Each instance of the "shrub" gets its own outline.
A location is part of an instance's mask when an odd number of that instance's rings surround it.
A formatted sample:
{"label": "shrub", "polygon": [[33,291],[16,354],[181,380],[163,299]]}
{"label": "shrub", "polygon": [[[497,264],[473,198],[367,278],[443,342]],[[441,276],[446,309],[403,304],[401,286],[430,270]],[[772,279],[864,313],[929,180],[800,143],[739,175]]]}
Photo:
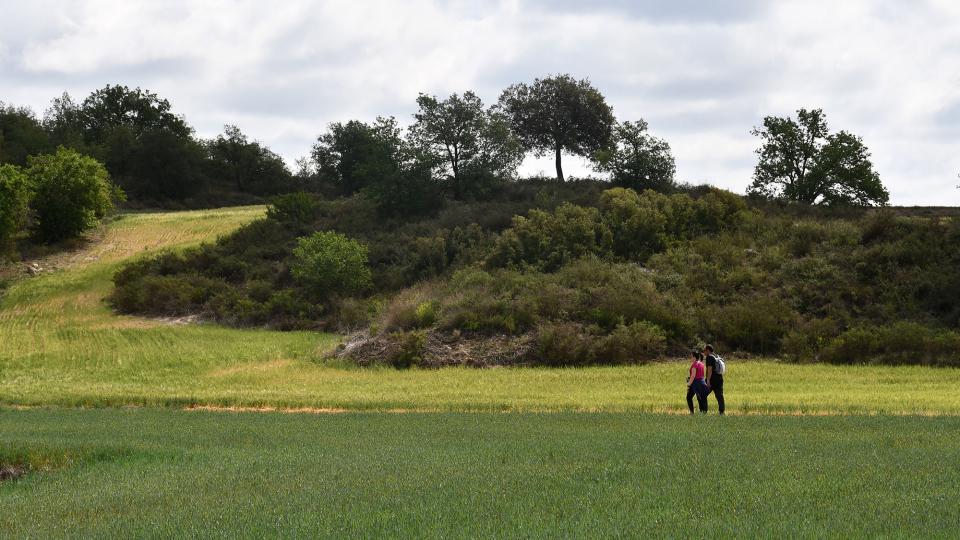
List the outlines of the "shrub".
{"label": "shrub", "polygon": [[600,206],[604,221],[611,232],[613,253],[627,260],[644,261],[651,255],[662,250],[667,240],[666,235],[667,217],[654,201],[665,197],[654,192],[645,192],[643,198],[631,189],[615,188],[602,193]]}
{"label": "shrub", "polygon": [[302,192],[297,192],[277,196],[273,198],[267,212],[268,219],[272,219],[297,232],[306,232],[320,214],[320,208],[318,202],[312,195]]}
{"label": "shrub", "polygon": [[628,325],[620,324],[610,334],[599,339],[593,344],[589,354],[592,363],[605,363],[618,364],[639,363],[658,358],[665,352],[667,339],[663,330],[654,324],[644,321],[638,321]]}
{"label": "shrub", "polygon": [[591,352],[595,342],[595,338],[584,325],[571,322],[551,322],[540,325],[537,330],[537,338],[536,357],[542,364],[556,366],[579,366],[588,364],[591,359]]}
{"label": "shrub", "polygon": [[426,336],[424,332],[420,331],[411,331],[409,332],[397,332],[390,335],[386,355],[387,361],[394,367],[400,369],[406,369],[421,364],[426,347]]}
{"label": "shrub", "polygon": [[840,364],[864,363],[871,364],[908,364],[960,366],[960,333],[934,329],[912,322],[899,322],[888,326],[869,326],[853,328],[830,341],[821,354],[821,361]]}
{"label": "shrub", "polygon": [[819,360],[821,351],[840,333],[840,326],[833,318],[824,318],[805,321],[788,330],[783,338],[781,347],[783,356],[793,361],[800,362],[811,362]]}
{"label": "shrub", "polygon": [[122,197],[122,192],[111,184],[106,168],[94,159],[61,147],[55,154],[30,157],[27,173],[36,191],[31,204],[36,217],[35,232],[41,240],[51,242],[76,237],[97,224],[113,206],[114,199]]}
{"label": "shrub", "polygon": [[13,252],[15,235],[22,229],[25,223],[31,191],[27,176],[15,165],[0,165],[0,260],[2,260]]}
{"label": "shrub", "polygon": [[765,354],[774,354],[779,352],[781,339],[796,318],[796,314],[780,299],[763,296],[757,296],[726,306],[711,308],[707,315],[708,323],[716,338],[731,347],[739,350]]}
{"label": "shrub", "polygon": [[348,294],[361,292],[371,285],[371,273],[367,263],[367,247],[341,234],[333,232],[317,232],[310,236],[300,238],[293,252],[295,260],[292,270],[294,277],[306,284],[316,293],[322,297],[328,297],[334,294]]}
{"label": "shrub", "polygon": [[610,252],[611,236],[609,229],[601,222],[599,210],[592,208],[586,208],[565,203],[552,213],[533,209],[527,217],[518,216],[514,218],[512,227],[502,234],[487,261],[490,267],[519,267],[528,266],[548,271],[554,271],[568,262],[587,255],[604,255]]}

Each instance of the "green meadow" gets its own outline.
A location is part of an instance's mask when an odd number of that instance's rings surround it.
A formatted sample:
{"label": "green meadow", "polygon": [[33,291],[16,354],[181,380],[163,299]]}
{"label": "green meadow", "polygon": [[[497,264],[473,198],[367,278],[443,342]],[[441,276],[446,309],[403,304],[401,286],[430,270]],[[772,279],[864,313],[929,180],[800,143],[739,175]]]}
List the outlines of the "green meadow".
{"label": "green meadow", "polygon": [[33,453],[77,457],[0,485],[0,532],[11,538],[105,537],[187,537],[220,538],[304,537],[431,538],[468,537],[881,537],[954,538],[960,517],[956,487],[960,482],[960,420],[956,417],[685,417],[665,415],[572,413],[536,414],[451,413],[415,414],[352,413],[333,415],[135,410],[41,410],[0,412],[4,445],[33,449]]}

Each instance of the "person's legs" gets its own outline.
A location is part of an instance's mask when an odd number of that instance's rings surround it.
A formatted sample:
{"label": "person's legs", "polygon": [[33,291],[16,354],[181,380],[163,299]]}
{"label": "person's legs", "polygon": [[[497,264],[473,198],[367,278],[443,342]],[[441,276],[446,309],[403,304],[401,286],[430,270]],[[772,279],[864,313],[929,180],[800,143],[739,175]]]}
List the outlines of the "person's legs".
{"label": "person's legs", "polygon": [[714,392],[718,405],[719,414],[723,415],[725,410],[725,405],[723,387],[723,380],[721,375],[712,381],[711,386],[711,390]]}
{"label": "person's legs", "polygon": [[702,381],[696,381],[694,384],[698,402],[700,412],[705,413],[708,411],[707,390],[705,383]]}
{"label": "person's legs", "polygon": [[693,386],[688,386],[688,390],[687,392],[686,399],[688,406],[690,414],[694,414],[693,399],[694,394],[695,396],[695,391]]}

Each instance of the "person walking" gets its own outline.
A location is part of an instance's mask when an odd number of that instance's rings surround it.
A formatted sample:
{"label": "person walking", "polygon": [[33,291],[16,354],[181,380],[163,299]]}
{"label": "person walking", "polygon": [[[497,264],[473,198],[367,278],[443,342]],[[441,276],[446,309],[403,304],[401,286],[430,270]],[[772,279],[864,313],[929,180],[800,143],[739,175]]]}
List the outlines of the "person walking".
{"label": "person walking", "polygon": [[723,376],[725,369],[722,359],[718,361],[718,356],[715,354],[713,346],[708,344],[704,348],[703,353],[706,357],[705,363],[706,369],[706,382],[707,390],[705,395],[705,399],[710,393],[714,393],[718,404],[719,415],[724,415],[725,409],[723,386],[724,381]]}
{"label": "person walking", "polygon": [[694,414],[693,398],[696,394],[700,412],[707,413],[707,389],[705,381],[705,366],[700,352],[693,350],[691,354],[692,361],[687,382],[688,391],[686,397],[687,404],[691,415]]}

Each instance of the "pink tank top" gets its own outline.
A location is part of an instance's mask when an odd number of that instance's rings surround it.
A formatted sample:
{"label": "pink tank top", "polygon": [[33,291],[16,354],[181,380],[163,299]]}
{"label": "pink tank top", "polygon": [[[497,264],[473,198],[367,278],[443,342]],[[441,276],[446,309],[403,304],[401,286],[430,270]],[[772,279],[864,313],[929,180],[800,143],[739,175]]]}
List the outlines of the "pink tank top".
{"label": "pink tank top", "polygon": [[695,370],[694,379],[705,379],[705,364],[701,361],[697,360],[692,363],[691,368]]}

